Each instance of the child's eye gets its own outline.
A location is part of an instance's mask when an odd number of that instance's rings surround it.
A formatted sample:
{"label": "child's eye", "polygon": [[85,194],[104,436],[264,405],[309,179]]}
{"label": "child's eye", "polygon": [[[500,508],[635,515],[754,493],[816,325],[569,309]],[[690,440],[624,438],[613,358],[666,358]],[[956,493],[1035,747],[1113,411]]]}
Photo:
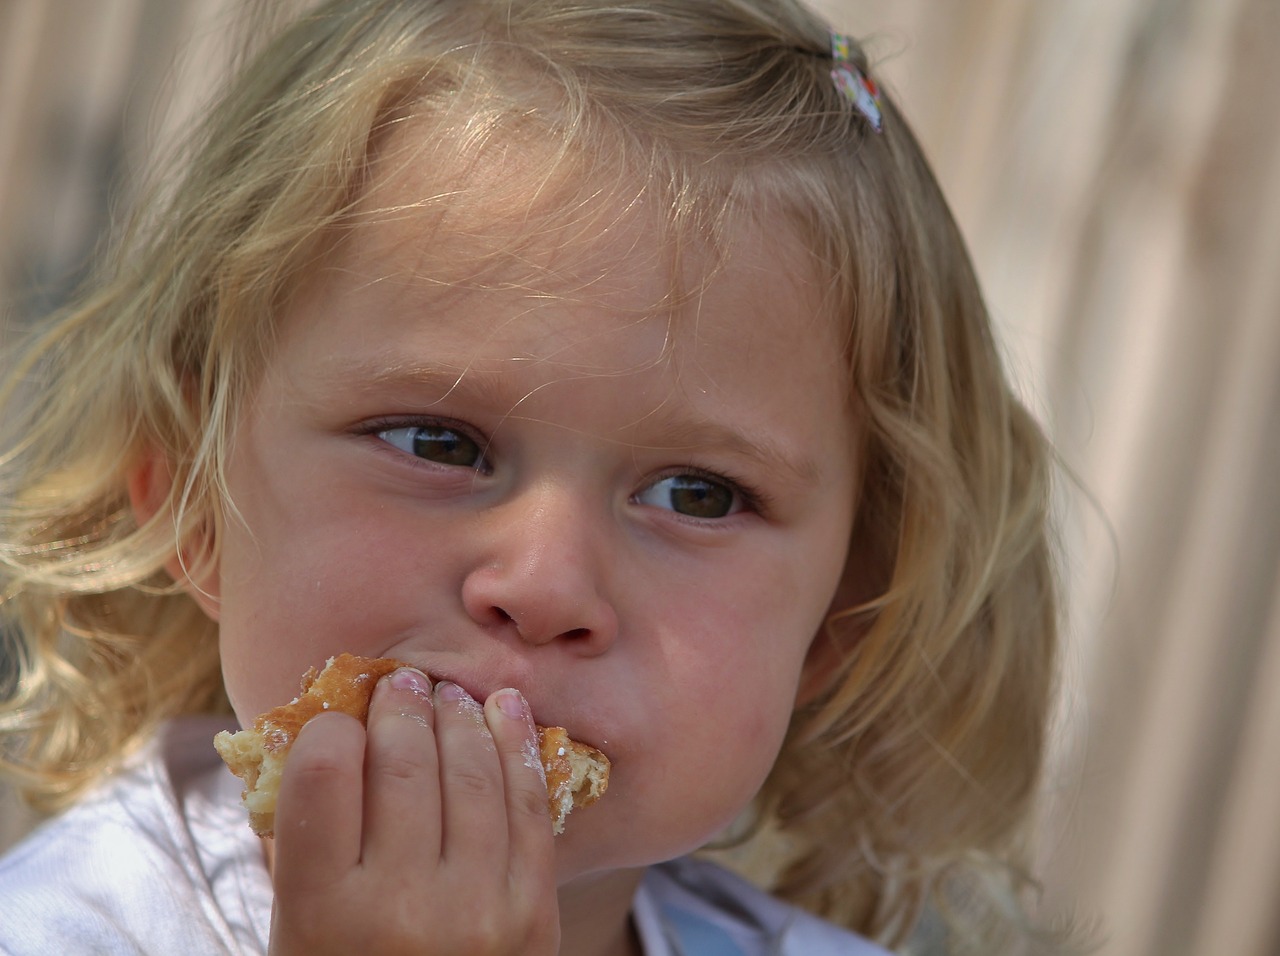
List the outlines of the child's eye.
{"label": "child's eye", "polygon": [[376,431],[376,436],[396,448],[421,459],[440,465],[467,468],[482,471],[487,470],[487,462],[479,443],[464,432],[446,425],[429,424],[397,427]]}
{"label": "child's eye", "polygon": [[703,519],[722,518],[743,510],[744,502],[740,493],[730,484],[697,474],[678,474],[662,478],[642,489],[634,498],[639,503],[669,510],[688,516]]}

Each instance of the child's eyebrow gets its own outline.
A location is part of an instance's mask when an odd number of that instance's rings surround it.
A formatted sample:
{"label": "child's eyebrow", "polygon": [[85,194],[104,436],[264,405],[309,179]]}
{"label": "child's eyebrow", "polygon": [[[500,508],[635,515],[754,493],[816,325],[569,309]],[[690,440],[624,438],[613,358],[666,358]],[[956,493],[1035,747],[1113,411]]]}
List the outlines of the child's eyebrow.
{"label": "child's eyebrow", "polygon": [[501,373],[438,363],[425,363],[417,361],[393,361],[375,357],[334,356],[324,361],[321,376],[327,388],[333,388],[353,394],[380,393],[390,390],[413,388],[430,394],[432,402],[440,401],[464,386],[467,393],[488,403],[498,404],[506,390],[501,388]]}
{"label": "child's eyebrow", "polygon": [[711,449],[756,461],[771,471],[783,474],[791,480],[804,485],[812,485],[820,480],[822,471],[817,462],[797,449],[787,449],[759,433],[749,437],[736,428],[710,420],[690,420],[673,413],[660,411],[643,422],[663,439],[661,443],[647,444],[642,447],[677,451]]}

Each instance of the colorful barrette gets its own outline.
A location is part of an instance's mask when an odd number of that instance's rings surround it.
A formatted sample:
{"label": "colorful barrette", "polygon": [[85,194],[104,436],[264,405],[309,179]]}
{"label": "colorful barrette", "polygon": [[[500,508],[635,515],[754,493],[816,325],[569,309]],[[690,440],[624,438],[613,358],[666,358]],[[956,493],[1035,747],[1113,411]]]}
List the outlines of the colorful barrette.
{"label": "colorful barrette", "polygon": [[883,118],[879,88],[871,78],[863,73],[852,61],[852,40],[848,35],[831,32],[831,53],[834,64],[830,74],[837,88],[867,119],[878,133],[882,131]]}

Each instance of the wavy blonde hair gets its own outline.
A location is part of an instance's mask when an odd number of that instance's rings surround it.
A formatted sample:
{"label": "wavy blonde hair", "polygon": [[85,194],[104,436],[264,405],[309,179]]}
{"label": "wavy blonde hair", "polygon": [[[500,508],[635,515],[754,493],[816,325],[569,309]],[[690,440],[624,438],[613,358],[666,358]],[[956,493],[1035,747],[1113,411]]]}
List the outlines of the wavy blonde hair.
{"label": "wavy blonde hair", "polygon": [[[227,514],[222,473],[238,411],[271,353],[274,317],[360,197],[381,142],[408,117],[429,123],[431,146],[417,158],[461,170],[483,150],[529,132],[552,147],[544,165],[624,178],[656,200],[673,235],[731,236],[734,217],[780,215],[802,232],[845,322],[851,394],[866,421],[864,471],[848,576],[864,585],[821,635],[832,660],[829,680],[795,716],[788,742],[758,801],[757,823],[786,853],[769,878],[775,892],[893,946],[905,940],[926,902],[970,910],[972,887],[997,886],[988,899],[1013,901],[1021,885],[1053,686],[1057,611],[1047,514],[1051,456],[1041,432],[1008,386],[965,246],[907,123],[886,96],[884,132],[877,135],[831,84],[827,27],[793,0],[652,0],[632,5],[576,0],[340,0],[316,8],[274,38],[213,107],[177,163],[183,174],[137,216],[87,295],[40,326],[11,363],[0,399],[0,601],[19,674],[0,710],[4,768],[43,806],[64,805],[168,716],[225,709],[214,627],[162,569],[189,534]],[[172,492],[154,519],[138,527],[129,508],[125,477],[157,452],[173,471]],[[989,953],[996,935],[977,929],[972,944]]]}

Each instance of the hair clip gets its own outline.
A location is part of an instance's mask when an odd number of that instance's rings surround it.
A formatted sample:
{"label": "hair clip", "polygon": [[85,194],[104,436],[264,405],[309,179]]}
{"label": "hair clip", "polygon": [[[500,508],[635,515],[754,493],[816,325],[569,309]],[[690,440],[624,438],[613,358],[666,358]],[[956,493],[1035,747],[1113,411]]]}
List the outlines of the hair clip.
{"label": "hair clip", "polygon": [[831,32],[831,53],[834,65],[830,73],[836,87],[868,120],[876,132],[882,132],[883,118],[879,88],[871,78],[863,73],[852,61],[852,40],[848,35]]}

